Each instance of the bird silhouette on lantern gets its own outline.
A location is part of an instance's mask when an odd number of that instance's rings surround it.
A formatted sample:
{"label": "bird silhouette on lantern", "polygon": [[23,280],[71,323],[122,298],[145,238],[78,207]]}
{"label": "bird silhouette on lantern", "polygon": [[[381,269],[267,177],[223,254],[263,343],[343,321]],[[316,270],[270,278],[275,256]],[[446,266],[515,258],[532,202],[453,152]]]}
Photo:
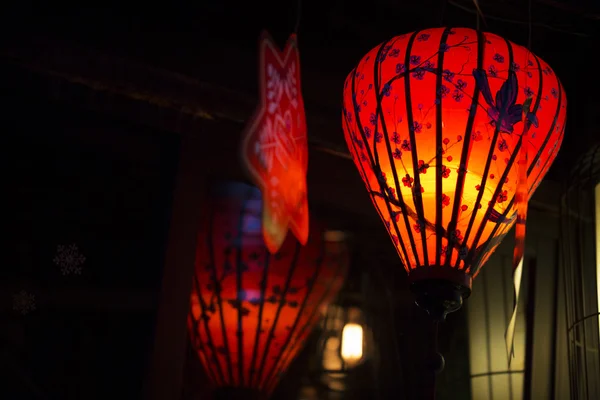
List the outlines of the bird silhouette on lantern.
{"label": "bird silhouette on lantern", "polygon": [[306,246],[302,246],[292,235],[288,235],[279,251],[273,255],[267,250],[262,233],[261,216],[263,201],[259,188],[242,183],[223,183],[215,187],[206,203],[205,213],[198,233],[195,272],[188,326],[192,343],[215,389],[216,399],[263,399],[268,397],[320,318],[343,284],[348,262],[348,254],[344,243],[326,234],[317,222],[311,221],[311,235]]}
{"label": "bird silhouette on lantern", "polygon": [[438,320],[444,319],[447,313],[457,310],[470,293],[473,278],[517,220],[519,179],[525,182],[524,203],[532,195],[555,158],[563,138],[566,116],[566,98],[562,85],[549,65],[527,49],[496,35],[465,28],[434,28],[395,37],[369,51],[346,78],[343,97],[343,126],[348,147],[375,206],[389,233],[407,273],[418,304]]}

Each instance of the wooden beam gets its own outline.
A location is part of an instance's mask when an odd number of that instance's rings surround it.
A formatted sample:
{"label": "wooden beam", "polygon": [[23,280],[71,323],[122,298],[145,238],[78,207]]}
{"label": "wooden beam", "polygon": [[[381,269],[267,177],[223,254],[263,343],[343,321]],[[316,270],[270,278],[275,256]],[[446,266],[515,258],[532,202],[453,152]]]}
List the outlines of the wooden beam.
{"label": "wooden beam", "polygon": [[[35,39],[26,45],[0,46],[0,57],[8,64],[18,66],[41,76],[51,77],[57,82],[62,82],[62,86],[82,86],[90,89],[94,92],[108,94],[122,102],[126,99],[146,103],[166,110],[175,111],[183,117],[213,121],[226,121],[238,123],[242,126],[255,110],[258,93],[249,93],[193,78],[185,75],[149,66],[130,60],[103,54],[49,39]],[[326,109],[305,99],[309,126],[309,135],[319,132],[318,136],[343,145],[342,127],[340,121],[340,112],[339,108]],[[236,60],[242,53],[252,60],[255,56],[256,49],[239,49],[234,52]],[[95,98],[96,106],[115,106],[114,101],[104,105],[101,99]],[[157,119],[155,115],[142,113],[141,117],[147,120]],[[230,62],[218,67],[219,71],[237,64]],[[317,94],[323,97],[322,84],[319,82]],[[174,123],[167,130],[178,134]],[[204,71],[201,76],[211,76],[208,72]],[[69,95],[69,91],[62,90],[63,95]]]}
{"label": "wooden beam", "polygon": [[191,290],[195,257],[197,230],[200,217],[202,197],[205,184],[205,174],[206,168],[203,143],[198,137],[184,136],[181,145],[179,166],[174,193],[162,285],[155,332],[154,345],[144,389],[144,400],[175,400],[181,397],[187,343],[186,320],[189,307],[189,298]]}
{"label": "wooden beam", "polygon": [[[0,49],[0,56],[14,63],[9,75],[11,81],[17,81],[11,90],[19,90],[18,80],[27,82],[44,77],[60,89],[62,102],[125,118],[134,122],[175,134],[201,137],[205,146],[212,150],[206,155],[219,167],[218,174],[214,169],[210,174],[217,178],[230,177],[235,179],[246,178],[241,170],[237,155],[241,131],[255,107],[255,100],[252,96],[174,73],[150,67],[119,58],[105,56],[51,42],[48,46],[62,51],[31,51],[20,48]],[[365,228],[364,224],[382,226],[352,161],[346,152],[338,110],[333,114],[306,102],[309,141],[312,145],[309,153],[308,192],[311,207],[318,205],[340,213],[351,213],[355,215],[336,218],[342,229]],[[531,209],[544,208],[544,203],[549,203],[540,193],[544,192],[555,198],[557,184],[549,185],[544,181],[530,205]],[[21,74],[16,80],[14,74]]]}

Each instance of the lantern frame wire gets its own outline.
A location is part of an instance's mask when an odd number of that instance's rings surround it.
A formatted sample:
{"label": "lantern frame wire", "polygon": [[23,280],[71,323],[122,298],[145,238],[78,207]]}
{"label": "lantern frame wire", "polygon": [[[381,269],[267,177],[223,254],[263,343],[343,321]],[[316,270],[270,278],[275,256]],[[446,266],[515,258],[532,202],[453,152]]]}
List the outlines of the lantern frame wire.
{"label": "lantern frame wire", "polygon": [[[376,373],[373,365],[368,363],[377,362],[377,346],[371,319],[372,315],[371,308],[374,304],[368,300],[370,273],[361,270],[359,274],[349,273],[350,279],[334,301],[327,308],[321,321],[319,334],[316,338],[314,356],[310,374],[320,388],[327,393],[338,393],[342,395],[352,390],[352,377],[366,370]],[[344,329],[348,323],[358,324],[362,329],[362,358],[349,362],[342,357],[343,335]],[[336,349],[328,348],[331,339],[336,340]],[[372,376],[373,390],[376,390],[377,376]]]}
{"label": "lantern frame wire", "polygon": [[583,317],[572,323],[570,327],[569,326],[567,330],[568,334],[568,338],[572,341],[574,345],[584,348],[588,352],[594,353],[598,353],[600,350],[599,348],[588,347],[587,344],[581,343],[581,341],[572,337],[574,336],[572,333],[575,328],[579,325],[584,323],[591,318],[600,317],[600,312],[595,313],[589,314]]}
{"label": "lantern frame wire", "polygon": [[[351,369],[365,362],[368,358],[368,328],[365,322],[364,311],[353,302],[344,301],[340,301],[329,306],[326,314],[323,320],[323,332],[318,345],[318,354],[324,355],[327,342],[330,338],[335,337],[339,340],[339,345],[335,352],[340,361],[340,369],[334,369],[320,368],[320,373],[345,375]],[[343,329],[349,323],[354,323],[361,326],[363,331],[362,342],[362,354],[361,358],[354,362],[348,363],[344,358],[341,353],[343,341]],[[327,329],[329,320],[341,321],[340,330],[337,326],[332,329]],[[351,309],[359,310],[360,317],[352,320],[348,317]],[[332,316],[330,311],[339,309],[342,316]]]}
{"label": "lantern frame wire", "polygon": [[561,236],[563,268],[563,281],[565,293],[565,312],[567,332],[567,349],[571,395],[572,399],[583,399],[598,398],[600,394],[600,382],[592,377],[600,371],[600,313],[598,301],[598,284],[596,270],[600,263],[596,258],[595,247],[598,243],[593,239],[591,247],[587,241],[590,235],[595,235],[593,228],[596,222],[594,205],[599,199],[595,199],[594,189],[600,182],[600,142],[581,157],[578,164],[571,173],[568,186],[561,199]]}

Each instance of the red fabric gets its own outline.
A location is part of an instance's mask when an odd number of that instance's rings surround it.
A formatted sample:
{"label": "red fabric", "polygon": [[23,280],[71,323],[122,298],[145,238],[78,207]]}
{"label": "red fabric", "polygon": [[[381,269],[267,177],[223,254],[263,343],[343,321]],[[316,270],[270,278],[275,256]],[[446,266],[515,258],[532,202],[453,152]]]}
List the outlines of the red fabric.
{"label": "red fabric", "polygon": [[242,160],[254,183],[262,189],[264,202],[263,217],[263,233],[266,245],[271,253],[276,253],[285,239],[289,227],[299,241],[303,244],[307,242],[309,227],[309,213],[307,199],[306,177],[308,162],[308,153],[304,105],[301,91],[300,68],[300,59],[295,35],[291,35],[283,52],[279,50],[267,33],[262,34],[259,46],[259,56],[260,104],[247,127],[242,144]]}
{"label": "red fabric", "polygon": [[[461,269],[474,276],[516,220],[516,195],[519,179],[519,147],[523,148],[527,162],[527,199],[531,196],[555,158],[563,138],[566,115],[566,97],[562,86],[550,66],[523,47],[516,45],[496,35],[463,28],[435,28],[395,37],[371,50],[350,74],[345,82],[343,102],[343,125],[347,144],[376,207],[389,232],[407,271],[422,267],[438,265]],[[524,147],[520,142],[525,120],[531,123]],[[523,105],[529,97],[532,101],[529,114],[524,116]]]}

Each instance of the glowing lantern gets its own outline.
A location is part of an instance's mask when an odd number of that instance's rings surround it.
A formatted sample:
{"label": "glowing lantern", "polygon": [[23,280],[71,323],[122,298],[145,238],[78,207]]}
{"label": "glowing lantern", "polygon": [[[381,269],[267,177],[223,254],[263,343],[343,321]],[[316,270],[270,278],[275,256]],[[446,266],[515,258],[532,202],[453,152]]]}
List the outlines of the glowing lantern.
{"label": "glowing lantern", "polygon": [[563,137],[566,114],[566,98],[563,88],[551,68],[531,52],[496,35],[463,28],[435,28],[395,37],[371,50],[345,80],[343,104],[343,125],[348,146],[377,210],[385,224],[417,294],[417,302],[432,314],[440,317],[459,308],[462,302],[470,293],[472,279],[516,221],[518,207],[525,204],[548,170],[556,155]]}
{"label": "glowing lantern", "polygon": [[317,363],[313,364],[312,375],[319,376],[320,384],[323,388],[327,388],[333,392],[343,392],[348,390],[348,379],[347,375],[351,369],[356,368],[372,356],[374,346],[372,332],[367,323],[362,308],[357,306],[362,302],[355,292],[347,292],[342,294],[336,303],[329,305],[326,314],[320,323],[321,335],[317,344]]}
{"label": "glowing lantern", "polygon": [[364,360],[364,354],[366,338],[363,326],[364,322],[364,317],[360,308],[356,307],[345,307],[338,305],[330,305],[327,311],[327,315],[322,322],[323,334],[322,345],[323,349],[322,360],[323,366],[326,372],[343,372],[348,368],[354,367]]}
{"label": "glowing lantern", "polygon": [[363,355],[363,329],[361,325],[354,323],[349,323],[344,326],[342,334],[342,338],[341,355],[346,363],[355,363],[362,359]]}
{"label": "glowing lantern", "polygon": [[344,244],[327,234],[316,225],[305,247],[289,234],[278,252],[273,255],[267,250],[262,233],[261,216],[263,202],[260,189],[241,183],[228,183],[216,187],[207,205],[206,213],[199,231],[194,281],[188,325],[192,342],[209,377],[217,388],[217,398],[264,398],[273,390],[280,376],[301,348],[306,338],[342,285],[347,265],[347,254]]}

